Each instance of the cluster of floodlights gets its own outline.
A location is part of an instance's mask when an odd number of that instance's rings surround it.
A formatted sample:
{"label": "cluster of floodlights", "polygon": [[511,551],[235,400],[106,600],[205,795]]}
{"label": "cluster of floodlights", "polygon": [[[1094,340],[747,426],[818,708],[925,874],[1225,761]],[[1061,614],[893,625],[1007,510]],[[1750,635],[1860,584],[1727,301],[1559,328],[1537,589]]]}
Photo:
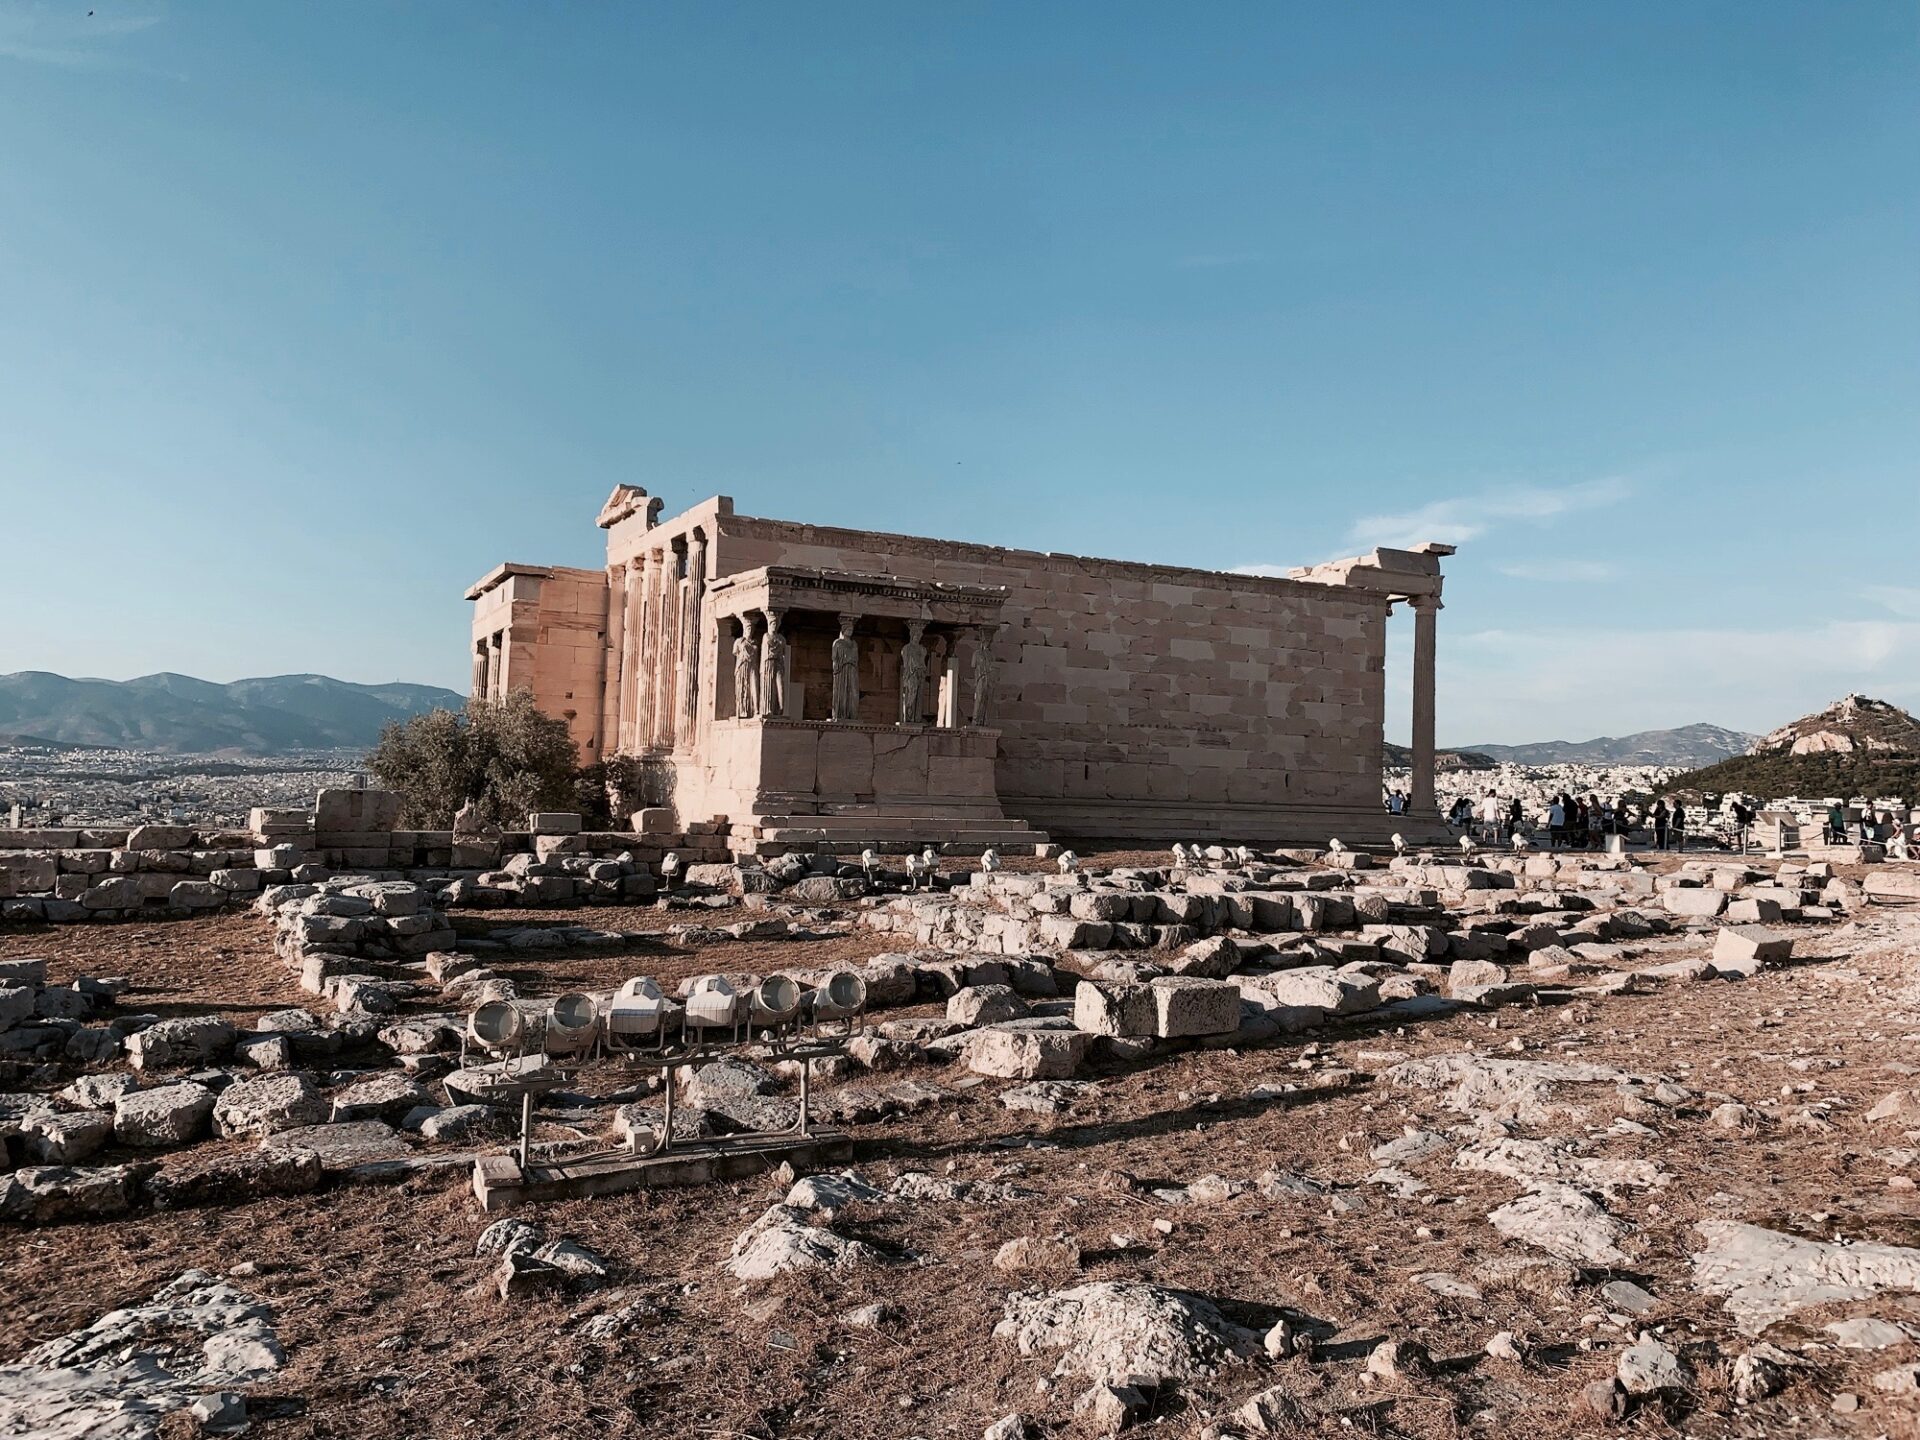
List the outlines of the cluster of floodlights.
{"label": "cluster of floodlights", "polygon": [[697,977],[683,1000],[669,998],[651,977],[635,976],[603,1000],[584,993],[563,994],[548,1003],[542,1026],[530,1026],[528,1014],[513,1002],[491,1001],[478,1006],[467,1021],[462,1058],[471,1048],[495,1057],[521,1058],[540,1053],[555,1059],[590,1059],[597,1055],[671,1061],[730,1045],[759,1042],[778,1048],[847,1038],[861,1026],[867,1002],[867,985],[856,972],[834,971],[817,988],[806,988],[788,975],[772,975],[744,992],[718,973]]}

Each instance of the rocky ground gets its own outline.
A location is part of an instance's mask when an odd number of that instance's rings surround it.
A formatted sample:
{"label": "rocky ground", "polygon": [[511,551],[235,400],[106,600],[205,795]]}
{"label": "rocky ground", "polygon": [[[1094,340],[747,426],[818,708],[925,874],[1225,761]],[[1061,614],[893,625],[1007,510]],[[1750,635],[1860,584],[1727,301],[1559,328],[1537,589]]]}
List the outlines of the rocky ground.
{"label": "rocky ground", "polygon": [[[1179,1435],[1920,1435],[1920,906],[1866,905],[1828,923],[1789,925],[1794,958],[1742,981],[1670,973],[1631,986],[1587,985],[1417,1021],[1359,1015],[1255,1046],[1166,1050],[1133,1064],[1096,1056],[1069,1081],[1004,1080],[889,1049],[822,1088],[918,1086],[913,1112],[855,1125],[854,1178],[790,1177],[531,1207],[504,1227],[477,1210],[462,1165],[273,1199],[0,1232],[0,1433],[58,1433],[46,1378],[82,1376],[147,1411],[91,1433],[190,1435],[241,1417],[264,1436],[978,1436],[1137,1433]],[[265,919],[220,918],[0,933],[0,957],[45,956],[50,980],[127,975],[119,1005],[164,1015],[217,1011],[240,1025],[311,999],[273,958]],[[857,930],[797,941],[649,942],[496,960],[525,996],[614,983],[626,974],[816,968],[868,960],[897,940]],[[595,909],[571,918],[604,930],[659,933],[683,914]],[[1641,970],[1707,952],[1691,929],[1635,949]],[[524,1284],[501,1297],[502,1250],[544,1257]],[[619,1099],[620,1077],[584,1075],[586,1098]],[[563,1139],[582,1120],[563,1111],[543,1120],[542,1138]],[[888,1022],[943,1014],[935,1003],[888,1011]],[[242,1147],[216,1138],[194,1155]]]}

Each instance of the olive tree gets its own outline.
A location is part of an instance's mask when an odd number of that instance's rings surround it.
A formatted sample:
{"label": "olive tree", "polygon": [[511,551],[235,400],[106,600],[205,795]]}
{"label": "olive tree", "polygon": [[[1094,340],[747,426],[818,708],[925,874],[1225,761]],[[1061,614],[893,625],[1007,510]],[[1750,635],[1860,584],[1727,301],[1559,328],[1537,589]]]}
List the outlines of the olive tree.
{"label": "olive tree", "polygon": [[569,809],[574,803],[579,766],[576,751],[565,722],[538,711],[529,691],[517,690],[498,702],[472,700],[463,713],[443,709],[427,712],[387,726],[366,761],[380,785],[403,795],[403,821],[420,829],[450,829],[456,811],[473,800],[483,821],[517,829],[531,811]]}

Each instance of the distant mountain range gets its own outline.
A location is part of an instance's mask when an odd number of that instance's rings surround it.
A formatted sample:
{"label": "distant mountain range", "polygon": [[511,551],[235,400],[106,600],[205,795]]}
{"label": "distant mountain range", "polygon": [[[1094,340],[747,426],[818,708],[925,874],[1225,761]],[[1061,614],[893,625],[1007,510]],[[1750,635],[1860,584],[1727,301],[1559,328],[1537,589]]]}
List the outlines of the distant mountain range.
{"label": "distant mountain range", "polygon": [[1701,722],[1674,729],[1644,731],[1619,737],[1601,737],[1581,742],[1555,741],[1516,745],[1478,744],[1460,748],[1489,756],[1495,761],[1529,765],[1574,764],[1641,766],[1665,765],[1697,768],[1746,753],[1756,736]]}
{"label": "distant mountain range", "polygon": [[360,685],[312,674],[255,678],[220,684],[166,672],[123,682],[66,677],[46,672],[27,671],[0,676],[0,741],[150,750],[171,753],[270,755],[294,750],[369,746],[387,723],[437,708],[462,708],[466,697],[439,687],[410,684]]}

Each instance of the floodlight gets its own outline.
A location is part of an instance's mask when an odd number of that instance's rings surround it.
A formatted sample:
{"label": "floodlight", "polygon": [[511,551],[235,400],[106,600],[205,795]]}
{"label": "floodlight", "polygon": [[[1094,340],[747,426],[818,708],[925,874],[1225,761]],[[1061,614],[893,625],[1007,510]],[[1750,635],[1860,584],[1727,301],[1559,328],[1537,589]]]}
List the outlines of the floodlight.
{"label": "floodlight", "polygon": [[637,976],[628,980],[611,998],[605,1010],[603,1021],[604,1036],[609,1049],[631,1049],[641,1042],[659,1039],[664,1029],[668,1004],[660,988],[650,977]]}
{"label": "floodlight", "polygon": [[790,1021],[799,1009],[802,998],[800,988],[791,978],[781,975],[774,975],[766,978],[755,990],[751,999],[751,1018],[755,1025],[779,1025]]}
{"label": "floodlight", "polygon": [[823,985],[813,992],[810,998],[812,1013],[816,1020],[851,1018],[864,1010],[867,996],[866,982],[853,971],[841,970],[832,973]]}
{"label": "floodlight", "polygon": [[688,1029],[699,1030],[734,1026],[738,998],[733,986],[721,975],[700,976],[693,982],[686,1000],[684,1024]]}
{"label": "floodlight", "polygon": [[592,997],[582,993],[567,993],[552,1001],[547,1014],[544,1043],[545,1052],[552,1055],[576,1054],[591,1048],[599,1036],[600,1024],[598,1009]]}
{"label": "floodlight", "polygon": [[502,1054],[518,1048],[525,1031],[525,1018],[516,1006],[504,1001],[490,1001],[478,1007],[470,1016],[467,1027],[467,1040],[489,1053]]}

